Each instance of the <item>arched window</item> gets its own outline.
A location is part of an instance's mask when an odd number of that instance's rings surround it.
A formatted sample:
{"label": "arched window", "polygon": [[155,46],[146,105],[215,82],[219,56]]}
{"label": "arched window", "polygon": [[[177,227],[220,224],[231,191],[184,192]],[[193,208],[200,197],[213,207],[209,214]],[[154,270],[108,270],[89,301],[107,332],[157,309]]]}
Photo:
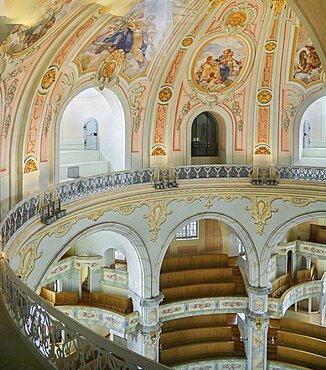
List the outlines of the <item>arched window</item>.
{"label": "arched window", "polygon": [[191,157],[218,157],[218,152],[219,130],[218,124],[214,116],[208,112],[204,112],[196,117],[192,125],[192,138]]}
{"label": "arched window", "polygon": [[301,156],[300,163],[303,165],[324,165],[326,158],[326,95],[325,97],[320,98],[311,104],[306,110],[302,118],[300,128],[300,148]]}

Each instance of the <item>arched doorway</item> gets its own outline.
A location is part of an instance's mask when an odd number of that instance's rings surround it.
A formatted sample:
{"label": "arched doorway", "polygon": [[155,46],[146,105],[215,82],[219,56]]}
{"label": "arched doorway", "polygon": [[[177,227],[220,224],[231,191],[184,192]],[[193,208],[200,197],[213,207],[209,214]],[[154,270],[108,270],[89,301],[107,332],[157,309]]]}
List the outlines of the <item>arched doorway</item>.
{"label": "arched doorway", "polygon": [[86,177],[125,169],[125,120],[123,110],[119,100],[115,94],[109,90],[100,91],[94,88],[90,88],[81,92],[72,99],[66,107],[61,118],[59,142],[59,160],[60,164],[59,175],[60,181],[65,181],[71,178]]}
{"label": "arched doorway", "polygon": [[207,112],[200,113],[194,120],[192,124],[191,133],[191,164],[200,164],[219,163],[219,125],[215,117],[211,113]]}
{"label": "arched doorway", "polygon": [[326,95],[314,101],[305,111],[302,117],[300,125],[299,145],[300,161],[300,165],[313,165],[318,166],[326,164]]}

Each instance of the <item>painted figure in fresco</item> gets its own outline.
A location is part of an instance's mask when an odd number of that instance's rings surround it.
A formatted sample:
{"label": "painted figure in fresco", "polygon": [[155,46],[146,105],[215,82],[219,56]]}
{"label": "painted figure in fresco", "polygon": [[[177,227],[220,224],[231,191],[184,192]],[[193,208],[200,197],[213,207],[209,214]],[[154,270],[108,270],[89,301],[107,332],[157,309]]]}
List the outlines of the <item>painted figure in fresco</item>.
{"label": "painted figure in fresco", "polygon": [[104,44],[108,44],[115,49],[119,49],[124,50],[125,54],[132,53],[135,59],[139,63],[144,62],[145,54],[147,48],[147,44],[146,42],[148,37],[147,34],[145,24],[143,19],[144,15],[143,13],[139,13],[139,14],[132,18],[128,19],[126,27],[116,32],[111,36],[107,37],[102,41]]}
{"label": "painted figure in fresco", "polygon": [[210,91],[215,91],[219,90],[228,86],[233,82],[234,78],[238,76],[243,62],[234,58],[234,52],[229,48],[224,50],[218,58],[214,58],[211,54],[207,57],[205,62],[201,64],[196,72],[196,80],[199,85],[204,88]]}

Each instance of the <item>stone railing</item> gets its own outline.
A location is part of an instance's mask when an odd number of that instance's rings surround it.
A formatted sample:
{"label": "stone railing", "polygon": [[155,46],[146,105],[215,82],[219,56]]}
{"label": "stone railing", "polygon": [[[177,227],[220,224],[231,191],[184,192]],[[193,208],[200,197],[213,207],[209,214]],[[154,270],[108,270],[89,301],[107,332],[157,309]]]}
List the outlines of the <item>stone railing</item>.
{"label": "stone railing", "polygon": [[249,165],[208,165],[206,166],[180,166],[169,169],[147,169],[131,171],[123,171],[66,182],[53,187],[50,191],[43,193],[35,194],[21,201],[9,212],[0,225],[1,233],[1,245],[3,250],[8,242],[17,231],[23,226],[27,225],[38,217],[42,206],[47,203],[52,202],[58,198],[62,207],[74,201],[82,199],[88,196],[107,192],[116,189],[124,188],[137,185],[153,183],[157,177],[172,177],[177,181],[201,179],[245,179],[250,180],[257,177],[272,178],[278,180],[282,180],[301,181],[318,183],[326,181],[326,168],[304,167],[286,167],[282,166],[263,168],[254,167]]}
{"label": "stone railing", "polygon": [[137,311],[127,314],[123,315],[118,313],[103,309],[95,307],[71,306],[57,306],[56,308],[68,316],[87,326],[95,325],[114,330],[124,337],[128,334],[132,333],[136,330],[139,323],[139,312]]}
{"label": "stone railing", "polygon": [[309,298],[317,297],[321,297],[326,291],[325,281],[326,277],[326,273],[325,272],[321,280],[316,280],[303,283],[296,285],[289,289],[282,295],[280,299],[274,298],[269,298],[268,304],[268,308],[272,317],[281,317],[286,313],[287,309],[297,302]]}
{"label": "stone railing", "polygon": [[181,365],[175,366],[172,368],[175,370],[188,370],[209,369],[222,369],[229,370],[233,369],[242,370],[246,370],[247,368],[247,360],[245,359],[230,358],[226,359],[219,359],[207,361],[203,361]]}
{"label": "stone railing", "polygon": [[74,369],[79,368],[96,370],[105,368],[138,370],[142,369],[151,370],[161,370],[169,368],[121,347],[90,330],[48,304],[22,282],[11,269],[5,259],[0,259],[2,296],[12,321],[17,327],[21,334],[26,337],[32,347],[40,353],[54,368],[67,369]]}
{"label": "stone railing", "polygon": [[160,310],[159,317],[161,321],[165,321],[177,319],[177,318],[194,316],[206,314],[233,313],[246,312],[248,305],[248,297],[213,297],[211,298],[205,298],[180,301],[173,303],[162,305],[160,306]]}

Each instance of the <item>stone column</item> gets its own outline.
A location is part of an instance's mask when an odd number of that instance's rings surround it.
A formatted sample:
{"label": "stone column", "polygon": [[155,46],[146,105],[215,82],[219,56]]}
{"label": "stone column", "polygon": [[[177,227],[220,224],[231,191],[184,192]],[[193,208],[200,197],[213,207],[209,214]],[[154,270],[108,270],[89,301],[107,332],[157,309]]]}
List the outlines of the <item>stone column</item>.
{"label": "stone column", "polygon": [[159,295],[151,298],[142,298],[133,293],[130,292],[133,300],[134,311],[138,311],[140,314],[138,332],[128,337],[128,348],[142,355],[155,361],[159,361],[159,341],[161,330],[161,323],[159,320],[159,306],[163,299],[163,295]]}
{"label": "stone column", "polygon": [[246,315],[246,338],[243,339],[247,341],[247,358],[248,362],[247,369],[256,370],[263,370],[267,369],[267,339],[269,323],[268,306],[268,288],[264,288],[248,287],[248,296],[249,300],[248,305],[248,311]]}

